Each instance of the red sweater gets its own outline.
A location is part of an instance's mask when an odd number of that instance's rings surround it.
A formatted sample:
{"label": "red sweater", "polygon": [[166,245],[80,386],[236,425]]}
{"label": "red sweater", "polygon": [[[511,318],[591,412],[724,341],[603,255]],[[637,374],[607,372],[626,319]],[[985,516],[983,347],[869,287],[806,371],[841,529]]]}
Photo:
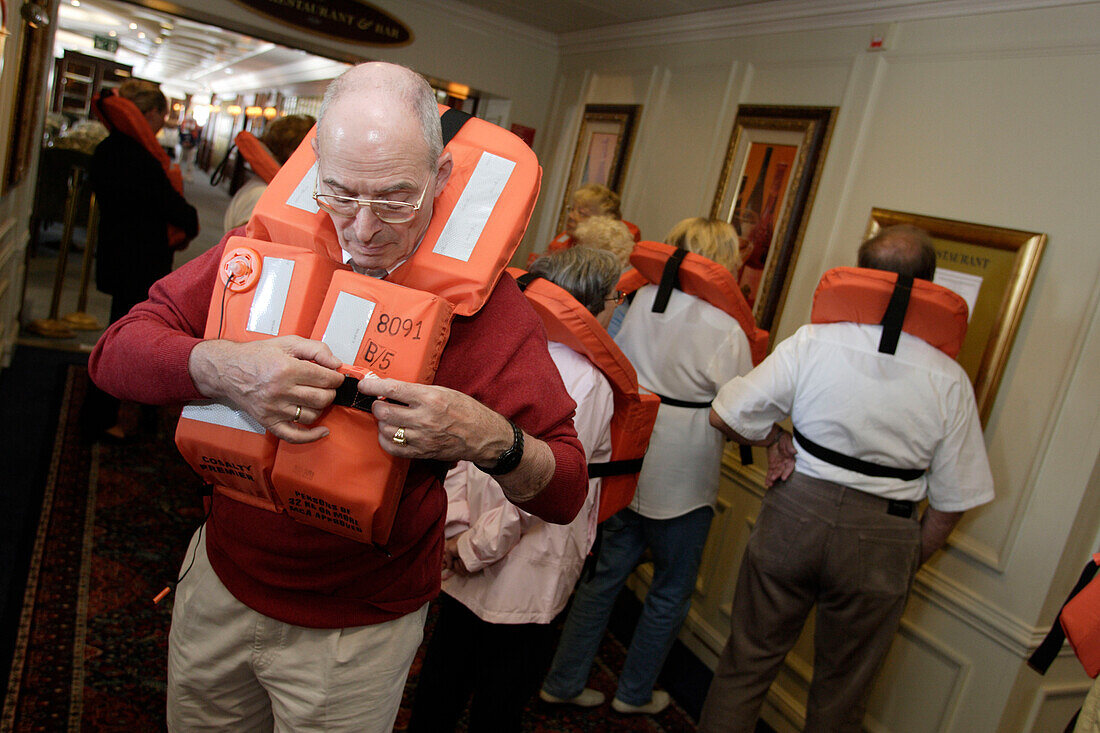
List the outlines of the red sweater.
{"label": "red sweater", "polygon": [[[384,622],[415,610],[439,593],[446,495],[430,461],[414,461],[409,471],[388,545],[380,549],[301,524],[284,515],[257,509],[216,494],[207,524],[207,551],[216,574],[237,599],[266,616],[304,627],[337,628]],[[572,424],[574,406],[548,353],[544,329],[513,280],[505,274],[482,309],[472,317],[455,317],[434,383],[462,391],[518,423],[526,432],[548,443],[557,461],[552,482],[533,500],[520,507],[550,522],[567,523],[576,515],[588,491],[584,455]],[[123,399],[161,405],[202,398],[187,373],[190,350],[201,340],[225,238],[221,244],[153,285],[147,299],[104,332],[89,360],[90,375],[101,388]]]}

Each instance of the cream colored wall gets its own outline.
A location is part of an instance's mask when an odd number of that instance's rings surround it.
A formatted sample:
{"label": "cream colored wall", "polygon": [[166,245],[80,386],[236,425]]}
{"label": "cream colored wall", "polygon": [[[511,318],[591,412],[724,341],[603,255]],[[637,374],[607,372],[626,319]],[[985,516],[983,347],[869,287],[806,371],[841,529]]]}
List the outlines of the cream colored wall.
{"label": "cream colored wall", "polygon": [[[28,164],[27,173],[19,183],[0,197],[0,369],[10,363],[19,329],[18,318],[22,302],[29,219],[31,210],[38,156],[36,149]],[[13,110],[18,93],[17,78],[21,50],[26,29],[16,9],[9,8],[8,29],[11,34],[5,39],[0,72],[0,177],[4,176],[11,153],[10,144]],[[42,116],[40,112],[35,129],[41,131]]]}
{"label": "cream colored wall", "polygon": [[[1100,131],[1100,4],[898,23],[885,52],[867,52],[870,25],[672,45],[645,45],[563,55],[552,124],[559,141],[555,157],[548,159],[545,193],[535,224],[541,242],[553,236],[573,142],[585,103],[643,104],[639,134],[623,191],[624,216],[639,224],[645,237],[659,239],[678,218],[709,212],[737,103],[838,106],[834,133],[777,335],[784,338],[807,320],[813,288],[825,268],[852,263],[872,206],[1049,234],[1048,241],[985,434],[998,492],[995,503],[967,515],[942,552],[920,574],[900,633],[874,692],[866,725],[870,730],[919,731],[1060,730],[1084,695],[1088,681],[1072,657],[1064,654],[1045,679],[1023,666],[1100,536],[1098,502],[1085,499],[1100,453],[1100,369],[1098,208]],[[743,470],[732,457],[726,464],[720,503],[684,640],[710,663],[725,639],[734,576],[763,492],[758,468]],[[799,724],[813,653],[805,638],[792,654],[769,700],[769,720],[782,729]]]}

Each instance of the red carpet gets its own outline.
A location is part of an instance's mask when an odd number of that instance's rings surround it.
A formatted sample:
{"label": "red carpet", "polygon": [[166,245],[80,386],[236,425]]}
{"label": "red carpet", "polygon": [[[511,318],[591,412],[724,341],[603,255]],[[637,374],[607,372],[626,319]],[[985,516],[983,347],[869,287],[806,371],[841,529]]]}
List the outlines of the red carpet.
{"label": "red carpet", "polygon": [[[150,600],[177,574],[188,539],[204,518],[195,476],[178,455],[171,438],[178,412],[162,409],[158,433],[123,446],[90,445],[81,439],[78,418],[88,381],[85,367],[70,367],[31,565],[12,667],[0,725],[0,731],[116,731],[134,733],[164,731],[165,669],[171,598],[156,606]],[[692,719],[675,703],[659,716],[620,716],[606,705],[594,710],[553,707],[532,699],[524,731],[694,731]],[[615,688],[615,671],[620,670],[626,650],[610,635],[605,640],[590,684],[612,696]],[[406,688],[406,704],[415,685],[419,655]],[[403,706],[395,730],[404,730],[409,715]]]}

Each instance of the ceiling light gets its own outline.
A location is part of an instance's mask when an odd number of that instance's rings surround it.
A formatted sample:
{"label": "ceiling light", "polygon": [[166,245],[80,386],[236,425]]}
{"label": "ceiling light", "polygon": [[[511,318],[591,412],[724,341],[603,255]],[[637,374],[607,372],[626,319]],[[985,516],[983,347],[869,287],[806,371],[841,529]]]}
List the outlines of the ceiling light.
{"label": "ceiling light", "polygon": [[145,37],[145,33],[143,32],[139,32],[138,34],[138,38],[140,39],[144,39]]}
{"label": "ceiling light", "polygon": [[80,7],[81,4],[79,0],[71,0],[71,5],[74,7]]}
{"label": "ceiling light", "polygon": [[263,116],[267,119],[271,119],[277,116],[278,112],[275,107],[269,106],[263,109]]}
{"label": "ceiling light", "polygon": [[262,108],[258,106],[248,106],[245,110],[245,115],[250,118],[260,116],[263,112]]}
{"label": "ceiling light", "polygon": [[136,30],[137,28],[137,24],[132,22],[128,26],[130,30]]}
{"label": "ceiling light", "polygon": [[111,37],[115,37],[117,36],[117,32],[113,30],[109,31],[109,36]]}
{"label": "ceiling light", "polygon": [[233,116],[241,115],[242,109],[239,105],[230,105],[226,107],[227,113]]}

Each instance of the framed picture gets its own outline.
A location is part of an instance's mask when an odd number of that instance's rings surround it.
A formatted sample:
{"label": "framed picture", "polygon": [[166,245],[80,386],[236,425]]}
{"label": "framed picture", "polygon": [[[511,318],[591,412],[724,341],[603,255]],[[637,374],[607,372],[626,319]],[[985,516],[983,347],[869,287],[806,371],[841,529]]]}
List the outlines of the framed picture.
{"label": "framed picture", "polygon": [[24,24],[17,71],[16,96],[12,109],[8,146],[7,166],[0,184],[0,196],[5,194],[20,183],[27,172],[36,147],[41,144],[37,134],[38,114],[51,58],[53,34],[47,31],[52,20],[47,7],[39,2],[28,1],[21,6],[20,16]]}
{"label": "framed picture", "polygon": [[1046,241],[1046,234],[1029,232],[874,208],[866,232],[868,238],[886,227],[898,224],[911,224],[927,231],[933,239],[937,257],[937,266],[934,281],[957,292],[967,301],[970,310],[968,330],[957,360],[971,378],[983,427],[987,421],[1007,359]]}
{"label": "framed picture", "polygon": [[574,191],[580,186],[590,182],[602,184],[620,194],[631,151],[638,117],[641,107],[637,105],[586,105],[571,165],[558,222],[557,232],[563,229]]}
{"label": "framed picture", "polygon": [[742,265],[737,277],[759,327],[771,331],[783,306],[791,273],[797,257],[830,139],[836,107],[740,106],[738,110],[711,211],[711,217],[728,221],[736,227],[741,241]]}

